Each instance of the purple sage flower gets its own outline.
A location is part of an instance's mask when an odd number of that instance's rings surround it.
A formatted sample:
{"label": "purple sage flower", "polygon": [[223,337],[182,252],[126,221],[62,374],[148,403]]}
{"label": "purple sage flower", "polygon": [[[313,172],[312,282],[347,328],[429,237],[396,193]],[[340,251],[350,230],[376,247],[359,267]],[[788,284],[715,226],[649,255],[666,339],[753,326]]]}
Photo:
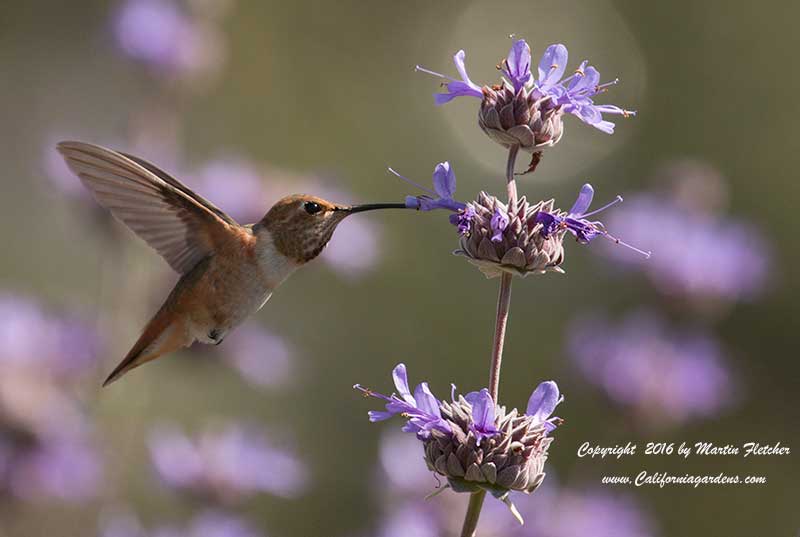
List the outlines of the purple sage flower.
{"label": "purple sage flower", "polygon": [[511,82],[516,92],[525,87],[532,77],[530,68],[531,62],[531,51],[529,46],[524,39],[514,40],[507,58],[504,62],[502,71]]}
{"label": "purple sage flower", "polygon": [[472,206],[455,200],[456,180],[455,174],[449,162],[445,161],[436,165],[433,175],[434,192],[401,175],[389,167],[389,171],[404,181],[428,193],[430,195],[412,196],[406,196],[406,206],[424,211],[439,209],[444,209],[454,212],[450,215],[449,222],[456,227],[460,236],[468,233],[471,227],[473,219],[476,215],[476,211]]}
{"label": "purple sage flower", "polygon": [[[522,94],[524,100],[531,98],[529,105],[536,113],[557,110],[574,115],[586,123],[611,135],[614,130],[614,123],[603,119],[602,114],[622,115],[628,118],[636,113],[613,105],[599,105],[594,103],[593,98],[618,82],[618,80],[601,84],[599,72],[585,60],[572,75],[562,79],[568,62],[568,50],[563,44],[554,44],[547,47],[538,64],[538,78],[534,80],[530,69],[531,55],[529,46],[522,38],[513,42],[507,58],[503,61],[501,71],[509,80],[498,86],[482,88],[470,80],[466,72],[464,51],[460,50],[454,57],[454,62],[461,78],[460,80],[417,66],[418,70],[449,81],[444,84],[447,92],[435,94],[435,103],[440,105],[462,96],[475,97],[484,101],[490,100],[493,108],[500,91],[508,84],[509,98]],[[525,134],[509,132],[523,147],[540,146],[560,137],[560,128],[551,127],[552,135],[532,143],[526,143]],[[516,118],[519,126],[531,126],[529,114]],[[522,114],[522,99],[512,113]],[[495,130],[492,118],[487,118],[485,123]],[[514,125],[502,124],[502,132],[511,129]],[[506,143],[502,135],[495,133],[500,143]],[[505,106],[506,98],[501,98]]]}
{"label": "purple sage flower", "polygon": [[545,427],[548,433],[556,429],[563,421],[560,417],[551,417],[557,405],[564,401],[564,397],[560,393],[558,386],[554,381],[546,381],[539,384],[536,389],[532,392],[527,405],[526,414],[532,417],[535,423],[542,423]]}
{"label": "purple sage flower", "polygon": [[456,212],[464,209],[466,204],[453,200],[456,188],[456,178],[449,162],[445,161],[437,164],[434,171],[432,180],[434,189],[433,191],[401,175],[391,168],[388,169],[393,174],[410,184],[428,193],[430,195],[412,196],[406,196],[406,207],[427,211],[438,209],[445,209]]}
{"label": "purple sage flower", "polygon": [[405,365],[401,363],[396,366],[392,373],[395,385],[399,395],[394,394],[387,396],[362,387],[356,383],[354,387],[367,395],[387,400],[386,411],[369,411],[368,415],[371,422],[383,421],[397,415],[401,415],[409,420],[402,430],[415,433],[419,439],[426,439],[430,437],[431,431],[435,429],[446,433],[450,433],[450,427],[442,418],[439,406],[439,402],[431,392],[427,382],[420,383],[416,388],[413,395],[410,392]]}
{"label": "purple sage flower", "polygon": [[566,215],[542,210],[537,213],[535,221],[543,226],[541,233],[545,238],[562,230],[566,230],[573,234],[579,243],[587,244],[599,235],[605,237],[613,242],[624,246],[640,254],[646,258],[650,257],[651,253],[639,249],[618,239],[607,232],[602,222],[586,219],[624,200],[618,195],[615,200],[594,211],[587,212],[594,196],[594,188],[588,183],[583,185],[576,201]]}
{"label": "purple sage flower", "polygon": [[[490,240],[493,242],[502,242],[503,238],[503,232],[508,226],[510,219],[503,207],[497,206],[492,215],[490,222],[490,227],[493,234]],[[543,234],[543,238],[547,238],[548,237]]]}
{"label": "purple sage flower", "polygon": [[563,420],[550,417],[556,405],[563,400],[555,383],[550,381],[541,384],[533,393],[529,402],[527,415],[514,410],[507,412],[505,408],[494,403],[487,389],[456,397],[453,385],[450,402],[436,400],[427,388],[427,383],[420,384],[412,397],[408,387],[405,366],[400,363],[392,372],[399,395],[388,397],[357,385],[353,386],[367,395],[388,401],[385,411],[369,411],[370,421],[382,421],[399,414],[409,420],[403,430],[407,432],[416,432],[424,447],[425,460],[429,469],[447,479],[448,486],[457,492],[474,492],[484,489],[506,504],[517,519],[523,521],[510,498],[511,491],[533,492],[545,478],[543,470],[548,448],[553,438],[547,435]]}
{"label": "purple sage flower", "polygon": [[467,96],[482,98],[483,94],[480,86],[471,81],[467,74],[465,64],[465,50],[459,50],[453,57],[454,64],[462,80],[460,80],[429,70],[417,65],[415,69],[438,77],[449,81],[444,84],[448,93],[438,93],[434,94],[435,102],[438,105],[444,104],[450,101],[456,97]]}
{"label": "purple sage flower", "polygon": [[482,439],[492,437],[500,434],[500,430],[496,427],[496,419],[495,404],[487,388],[483,388],[478,392],[471,392],[464,397],[470,404],[472,408],[472,422],[469,427],[475,436],[478,444],[480,445]]}

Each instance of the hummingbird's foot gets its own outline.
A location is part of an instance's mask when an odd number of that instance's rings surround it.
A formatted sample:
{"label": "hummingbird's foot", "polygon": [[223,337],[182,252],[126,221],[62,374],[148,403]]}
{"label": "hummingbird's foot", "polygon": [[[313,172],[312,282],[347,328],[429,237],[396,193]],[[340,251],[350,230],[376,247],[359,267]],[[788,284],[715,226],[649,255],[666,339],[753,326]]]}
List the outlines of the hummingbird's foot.
{"label": "hummingbird's foot", "polygon": [[226,334],[224,331],[217,329],[212,329],[208,334],[208,338],[212,341],[215,346],[221,344],[224,339]]}

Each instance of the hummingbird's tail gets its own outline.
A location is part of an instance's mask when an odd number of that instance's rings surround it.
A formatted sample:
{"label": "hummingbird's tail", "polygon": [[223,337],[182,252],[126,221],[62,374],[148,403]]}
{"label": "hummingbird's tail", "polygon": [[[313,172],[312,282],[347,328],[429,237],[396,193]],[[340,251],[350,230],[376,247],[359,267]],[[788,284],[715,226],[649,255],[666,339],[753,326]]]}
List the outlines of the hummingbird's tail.
{"label": "hummingbird's tail", "polygon": [[172,316],[162,308],[151,320],[145,328],[142,334],[127,355],[108,377],[103,384],[103,388],[117,380],[129,371],[161,356],[192,344],[193,338],[189,336],[184,323]]}

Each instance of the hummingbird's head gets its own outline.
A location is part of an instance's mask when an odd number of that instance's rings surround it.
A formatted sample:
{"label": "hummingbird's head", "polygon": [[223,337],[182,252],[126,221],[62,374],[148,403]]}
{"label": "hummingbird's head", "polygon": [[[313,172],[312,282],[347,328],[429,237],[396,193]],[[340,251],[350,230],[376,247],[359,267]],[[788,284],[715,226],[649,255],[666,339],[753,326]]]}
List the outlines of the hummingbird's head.
{"label": "hummingbird's head", "polygon": [[285,197],[275,203],[256,227],[256,234],[262,229],[267,231],[279,252],[296,262],[305,263],[317,257],[330,240],[337,225],[350,214],[378,209],[397,208],[406,208],[404,203],[369,204],[352,206],[335,204],[321,198],[309,195],[297,194]]}

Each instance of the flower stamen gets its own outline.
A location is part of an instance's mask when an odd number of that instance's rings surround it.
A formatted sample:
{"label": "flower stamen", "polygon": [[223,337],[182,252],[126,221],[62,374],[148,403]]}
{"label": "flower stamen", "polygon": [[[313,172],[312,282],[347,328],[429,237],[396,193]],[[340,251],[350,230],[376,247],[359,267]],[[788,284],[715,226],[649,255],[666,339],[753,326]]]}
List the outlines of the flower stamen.
{"label": "flower stamen", "polygon": [[448,80],[452,82],[457,82],[456,79],[440,73],[427,69],[419,65],[415,65],[415,72],[422,72],[434,76]]}

